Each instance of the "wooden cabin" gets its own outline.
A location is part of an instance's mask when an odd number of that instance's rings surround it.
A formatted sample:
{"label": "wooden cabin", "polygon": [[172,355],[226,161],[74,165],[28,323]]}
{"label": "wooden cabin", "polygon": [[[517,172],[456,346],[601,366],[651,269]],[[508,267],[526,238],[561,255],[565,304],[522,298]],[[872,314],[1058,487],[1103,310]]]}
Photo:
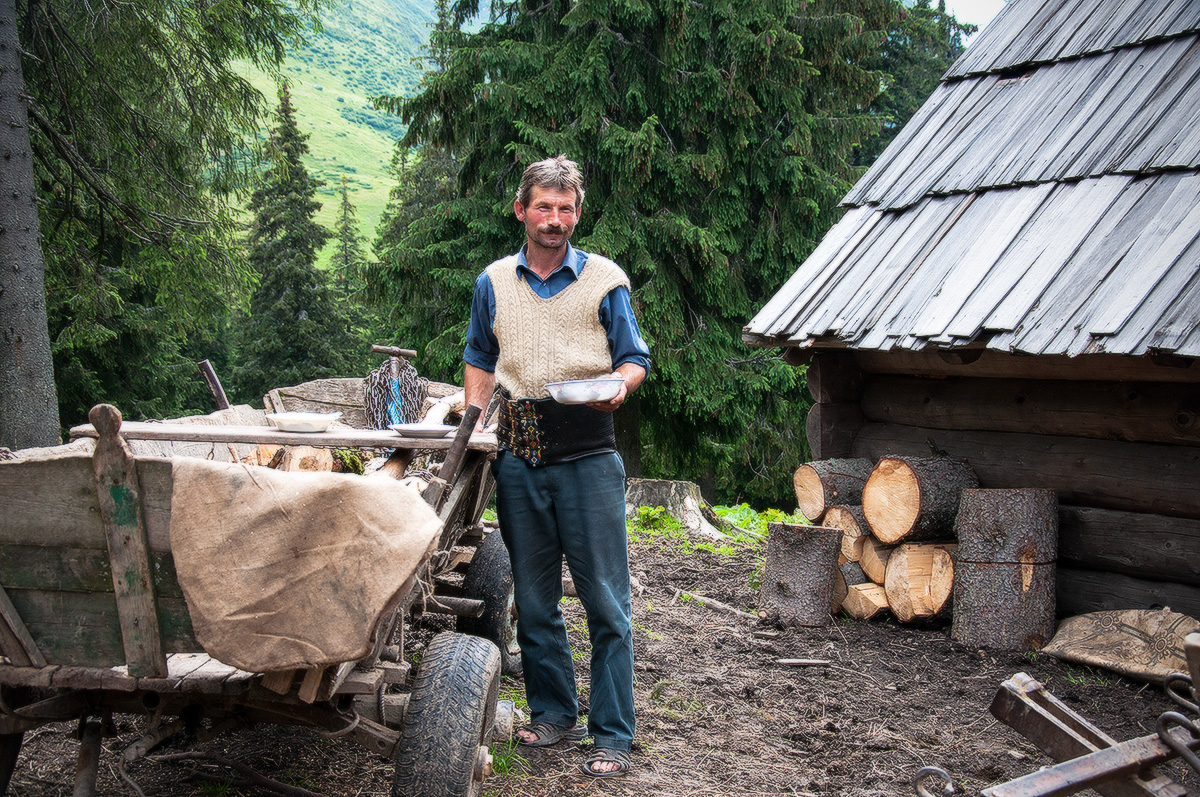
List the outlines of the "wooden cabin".
{"label": "wooden cabin", "polygon": [[844,200],[845,216],[742,332],[748,345],[787,348],[789,362],[806,365],[814,405],[807,419],[813,457],[947,454],[970,462],[984,487],[1040,487],[1056,489],[1060,504],[1058,613],[1163,606],[1200,618],[1200,4],[1190,0],[1011,0],[946,74],[935,92]]}

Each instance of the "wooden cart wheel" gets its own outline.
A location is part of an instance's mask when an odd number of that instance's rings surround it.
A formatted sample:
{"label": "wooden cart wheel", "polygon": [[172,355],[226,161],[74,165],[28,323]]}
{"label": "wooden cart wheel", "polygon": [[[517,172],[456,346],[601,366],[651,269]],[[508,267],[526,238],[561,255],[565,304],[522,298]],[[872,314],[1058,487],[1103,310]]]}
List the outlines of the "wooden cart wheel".
{"label": "wooden cart wheel", "polygon": [[416,675],[405,713],[403,731],[395,753],[394,797],[478,797],[482,791],[483,780],[491,771],[491,759],[488,749],[494,722],[500,675],[500,655],[493,643],[480,638],[449,632],[436,635],[427,647]]}
{"label": "wooden cart wheel", "polygon": [[475,552],[463,583],[465,597],[483,601],[485,605],[484,613],[479,618],[460,618],[456,626],[461,632],[485,638],[496,644],[501,654],[502,675],[519,676],[522,672],[521,652],[517,638],[517,618],[509,553],[499,532],[491,531]]}

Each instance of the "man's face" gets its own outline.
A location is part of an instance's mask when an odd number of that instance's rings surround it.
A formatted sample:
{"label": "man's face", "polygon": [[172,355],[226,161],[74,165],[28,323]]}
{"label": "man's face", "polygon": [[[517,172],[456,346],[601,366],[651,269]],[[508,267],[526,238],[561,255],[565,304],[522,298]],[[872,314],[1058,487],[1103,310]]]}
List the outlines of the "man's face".
{"label": "man's face", "polygon": [[565,247],[573,232],[577,223],[580,209],[576,204],[576,197],[574,191],[536,187],[532,189],[528,205],[523,205],[518,201],[514,203],[514,210],[517,218],[525,224],[529,245],[554,250]]}

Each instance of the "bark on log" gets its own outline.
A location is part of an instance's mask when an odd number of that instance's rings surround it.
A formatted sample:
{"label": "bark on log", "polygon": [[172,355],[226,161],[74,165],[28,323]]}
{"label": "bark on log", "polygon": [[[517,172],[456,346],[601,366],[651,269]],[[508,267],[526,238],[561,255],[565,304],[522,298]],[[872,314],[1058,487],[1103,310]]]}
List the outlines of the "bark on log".
{"label": "bark on log", "polygon": [[849,585],[847,595],[842,604],[842,610],[855,619],[862,620],[870,619],[885,610],[889,608],[885,589],[878,584],[870,583]]}
{"label": "bark on log", "polygon": [[1058,563],[1074,568],[1109,571],[1139,578],[1171,581],[1200,588],[1200,520],[1171,517],[1156,514],[1125,512],[1087,507],[1059,506]]}
{"label": "bark on log", "polygon": [[959,560],[956,564],[952,637],[963,645],[1006,650],[1031,650],[1041,648],[1049,641],[1055,629],[1055,565],[1051,563],[1042,564],[980,563]]}
{"label": "bark on log", "polygon": [[894,547],[882,544],[877,538],[868,535],[863,537],[862,555],[859,562],[864,572],[872,582],[881,585],[885,582],[887,562]]}
{"label": "bark on log", "polygon": [[846,562],[839,564],[838,568],[848,586],[857,584],[872,583],[861,567],[857,562]]}
{"label": "bark on log", "polygon": [[1200,385],[1024,379],[935,379],[905,376],[877,376],[864,388],[861,406],[865,417],[872,421],[942,429],[1003,431],[1131,441],[1194,444],[1200,432],[1196,409],[1200,404]]}
{"label": "bark on log", "polygon": [[768,540],[759,599],[759,609],[778,614],[782,624],[797,626],[822,626],[829,623],[835,577],[837,552],[840,544],[840,532],[835,529],[772,522],[768,524]]}
{"label": "bark on log", "polygon": [[[945,596],[951,590],[948,584],[934,584],[935,571],[942,579],[948,575],[953,582],[953,566],[947,568],[945,563],[951,559],[953,545],[911,544],[898,545],[889,558],[886,571],[885,588],[889,605],[897,620],[904,622],[935,617],[939,609],[944,608],[947,602]],[[935,560],[941,558],[941,563],[935,567]]]}
{"label": "bark on log", "polygon": [[862,490],[872,470],[872,462],[866,459],[829,459],[810,462],[800,466],[794,473],[794,488],[798,504],[802,514],[811,521],[818,522],[829,508],[835,505],[856,505],[861,503]]}
{"label": "bark on log", "polygon": [[863,489],[863,512],[873,534],[883,543],[891,544],[950,538],[962,489],[979,487],[979,479],[965,462],[948,458],[885,456],[879,460]]}
{"label": "bark on log", "polygon": [[1200,587],[1170,582],[1149,580],[1118,574],[1059,567],[1057,571],[1058,583],[1058,613],[1063,616],[1116,609],[1141,609],[1168,605],[1172,610],[1200,619]]}
{"label": "bark on log", "polygon": [[870,533],[861,506],[831,506],[827,510],[821,523],[827,527],[841,529],[843,533],[841,547],[842,554],[848,561],[857,562],[861,559],[865,539]]}
{"label": "bark on log", "polygon": [[959,543],[959,560],[983,563],[1054,563],[1057,557],[1058,525],[1058,502],[1054,490],[1028,489],[966,489],[962,491],[955,530]]}
{"label": "bark on log", "polygon": [[1200,492],[1194,488],[1200,481],[1200,446],[1177,446],[997,432],[960,432],[868,423],[860,432],[855,443],[854,454],[868,458],[893,454],[928,454],[931,443],[951,456],[966,459],[979,476],[981,486],[996,488],[1037,486],[1055,490],[1063,503],[1200,519]]}

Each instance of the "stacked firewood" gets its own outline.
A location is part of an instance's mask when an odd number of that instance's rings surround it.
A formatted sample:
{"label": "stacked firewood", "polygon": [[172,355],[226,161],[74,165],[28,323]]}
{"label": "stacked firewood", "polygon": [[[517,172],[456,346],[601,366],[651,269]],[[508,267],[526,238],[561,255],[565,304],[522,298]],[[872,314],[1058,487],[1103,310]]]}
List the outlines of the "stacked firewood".
{"label": "stacked firewood", "polygon": [[835,459],[806,463],[795,472],[794,483],[800,510],[811,522],[842,531],[838,573],[845,582],[845,594],[840,607],[854,618],[867,619],[888,608],[902,622],[943,615],[949,610],[954,568],[954,522],[962,489],[978,487],[978,478],[965,462],[947,458],[885,457],[875,464],[866,459]]}
{"label": "stacked firewood", "polygon": [[1054,580],[1057,533],[1057,497],[1052,489],[979,489],[979,480],[967,462],[945,457],[884,456],[874,463],[866,459],[831,459],[806,463],[795,472],[794,485],[800,511],[815,527],[774,527],[768,543],[760,601],[768,610],[797,625],[819,624],[821,604],[864,620],[887,610],[901,623],[953,615],[952,636],[963,643],[1017,649],[1041,647],[1054,629]]}

